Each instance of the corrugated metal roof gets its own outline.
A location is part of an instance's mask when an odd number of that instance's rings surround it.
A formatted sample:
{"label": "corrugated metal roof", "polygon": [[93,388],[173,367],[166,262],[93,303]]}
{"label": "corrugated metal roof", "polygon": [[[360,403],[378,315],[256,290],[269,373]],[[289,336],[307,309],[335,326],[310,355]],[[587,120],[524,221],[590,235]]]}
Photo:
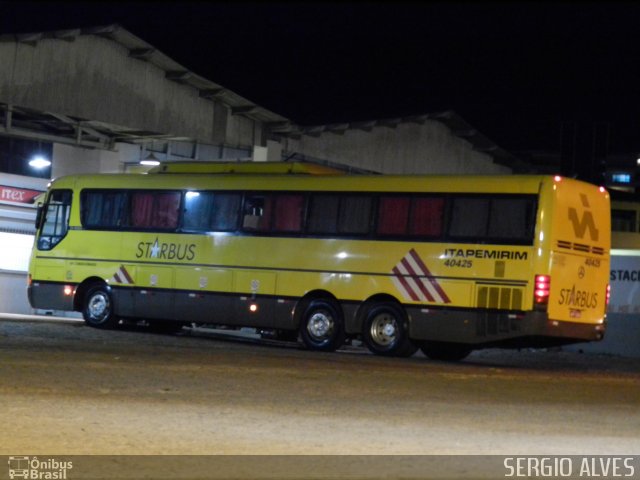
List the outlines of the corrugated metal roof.
{"label": "corrugated metal roof", "polygon": [[[116,42],[129,50],[129,56],[148,62],[164,71],[166,78],[197,90],[201,98],[219,101],[230,108],[232,114],[242,115],[265,124],[269,132],[277,135],[296,138],[303,135],[318,136],[325,132],[342,133],[349,129],[371,130],[375,127],[395,128],[401,123],[407,122],[424,124],[428,120],[439,121],[448,127],[453,134],[470,142],[474,149],[489,154],[498,162],[516,168],[520,161],[472,127],[455,112],[448,111],[403,117],[310,126],[300,126],[285,117],[259,106],[225,87],[194,73],[118,24],[112,24],[104,26],[19,34],[0,34],[0,42],[20,42],[34,45],[42,39],[51,38],[73,41],[80,35],[96,35]],[[25,127],[30,124],[40,130],[43,139],[69,135],[77,144],[111,149],[114,141],[136,141],[148,139],[179,139],[173,136],[137,130],[90,120],[64,117],[47,112],[38,112],[12,105],[0,104],[0,119],[6,119],[12,110],[14,124],[22,116]]]}
{"label": "corrugated metal roof", "polygon": [[51,38],[73,41],[80,35],[95,35],[112,40],[126,48],[129,52],[129,56],[148,62],[165,71],[165,78],[196,89],[202,98],[221,102],[230,108],[233,114],[242,115],[264,123],[289,123],[290,120],[258,105],[223,86],[198,75],[172,59],[153,46],[127,30],[117,23],[105,26],[20,34],[8,34],[0,35],[0,42],[15,41],[34,45],[42,39]]}

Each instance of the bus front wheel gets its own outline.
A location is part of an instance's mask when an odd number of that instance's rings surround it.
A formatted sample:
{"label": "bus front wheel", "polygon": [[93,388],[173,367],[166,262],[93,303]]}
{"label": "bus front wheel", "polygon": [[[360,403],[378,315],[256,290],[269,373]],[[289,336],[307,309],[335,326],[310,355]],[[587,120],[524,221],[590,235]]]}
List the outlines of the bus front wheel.
{"label": "bus front wheel", "polygon": [[333,351],[342,346],[345,337],[342,316],[340,313],[340,308],[331,300],[318,299],[312,301],[305,309],[301,319],[300,328],[300,335],[304,343],[309,350],[328,351]]}
{"label": "bus front wheel", "polygon": [[425,341],[421,347],[422,352],[429,358],[433,360],[451,361],[452,362],[461,360],[468,356],[472,352],[472,348],[464,344],[449,342]]}
{"label": "bus front wheel", "polygon": [[113,302],[112,297],[107,286],[103,285],[96,285],[89,288],[85,296],[82,313],[86,324],[96,328],[106,329],[115,328],[120,320],[114,315]]}
{"label": "bus front wheel", "polygon": [[382,303],[373,305],[367,310],[363,330],[363,340],[368,349],[374,354],[386,356],[392,356],[409,357],[417,351],[417,348],[409,338],[408,333],[408,321],[404,310],[398,305],[391,303]]}

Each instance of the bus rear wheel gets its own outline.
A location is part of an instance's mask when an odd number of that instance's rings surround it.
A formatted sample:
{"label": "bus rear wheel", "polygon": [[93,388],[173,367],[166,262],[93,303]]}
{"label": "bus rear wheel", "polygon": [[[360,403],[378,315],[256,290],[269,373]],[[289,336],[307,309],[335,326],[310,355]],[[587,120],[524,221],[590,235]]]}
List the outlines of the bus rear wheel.
{"label": "bus rear wheel", "polygon": [[373,353],[377,355],[389,356],[410,357],[417,351],[417,346],[409,339],[408,332],[408,322],[407,317],[402,307],[393,303],[381,303],[373,305],[367,310],[363,330],[363,340],[368,349]]}
{"label": "bus rear wheel", "polygon": [[114,328],[118,325],[119,320],[114,314],[114,307],[111,293],[106,285],[95,285],[88,289],[84,299],[82,314],[86,324],[95,328],[108,329]]}
{"label": "bus rear wheel", "polygon": [[328,351],[333,351],[342,346],[345,337],[343,321],[339,306],[334,301],[326,299],[318,299],[312,301],[305,309],[301,318],[300,329],[300,335],[304,343],[309,350]]}
{"label": "bus rear wheel", "polygon": [[433,360],[452,361],[459,361],[467,357],[471,353],[473,349],[467,345],[458,343],[448,342],[426,341],[422,343],[421,348],[422,352],[429,358]]}

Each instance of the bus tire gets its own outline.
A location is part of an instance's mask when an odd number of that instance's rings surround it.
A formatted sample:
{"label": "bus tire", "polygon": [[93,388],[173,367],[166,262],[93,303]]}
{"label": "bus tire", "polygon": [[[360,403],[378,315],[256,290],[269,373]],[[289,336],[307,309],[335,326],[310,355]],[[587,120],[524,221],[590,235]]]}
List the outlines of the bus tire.
{"label": "bus tire", "polygon": [[344,343],[345,336],[344,329],[344,325],[340,308],[334,301],[327,299],[317,299],[310,302],[305,309],[300,321],[300,335],[306,347],[311,350],[324,351],[334,351]]}
{"label": "bus tire", "polygon": [[421,348],[422,352],[429,358],[433,360],[451,361],[452,362],[461,360],[467,357],[473,350],[470,346],[464,344],[451,342],[426,341],[422,343]]}
{"label": "bus tire", "polygon": [[88,289],[84,298],[82,314],[86,324],[94,328],[107,329],[115,328],[118,324],[119,320],[114,313],[114,306],[111,294],[109,289],[106,285],[96,284]]}
{"label": "bus tire", "polygon": [[363,340],[368,349],[376,355],[389,356],[410,357],[417,351],[417,347],[410,339],[408,335],[408,320],[404,309],[398,304],[390,303],[384,303],[374,304],[367,310],[363,328]]}

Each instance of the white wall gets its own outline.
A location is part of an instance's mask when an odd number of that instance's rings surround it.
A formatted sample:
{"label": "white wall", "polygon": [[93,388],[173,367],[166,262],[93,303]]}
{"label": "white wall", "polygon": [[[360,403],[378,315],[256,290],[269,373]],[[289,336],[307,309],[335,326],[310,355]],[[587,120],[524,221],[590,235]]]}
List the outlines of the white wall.
{"label": "white wall", "polygon": [[52,177],[55,178],[62,176],[71,174],[92,173],[119,173],[124,172],[126,163],[137,162],[140,160],[140,147],[132,144],[117,143],[114,151],[110,151],[77,147],[69,145],[59,144],[54,144],[53,155]]}
{"label": "white wall", "polygon": [[434,120],[428,120],[423,124],[408,122],[400,122],[396,127],[376,126],[369,131],[351,128],[340,133],[324,132],[317,136],[304,135],[298,139],[290,138],[283,139],[283,148],[288,154],[298,153],[329,161],[388,174],[508,174],[512,171],[507,167],[494,163],[491,156],[474,150],[469,142],[454,135],[449,128],[442,123]]}

